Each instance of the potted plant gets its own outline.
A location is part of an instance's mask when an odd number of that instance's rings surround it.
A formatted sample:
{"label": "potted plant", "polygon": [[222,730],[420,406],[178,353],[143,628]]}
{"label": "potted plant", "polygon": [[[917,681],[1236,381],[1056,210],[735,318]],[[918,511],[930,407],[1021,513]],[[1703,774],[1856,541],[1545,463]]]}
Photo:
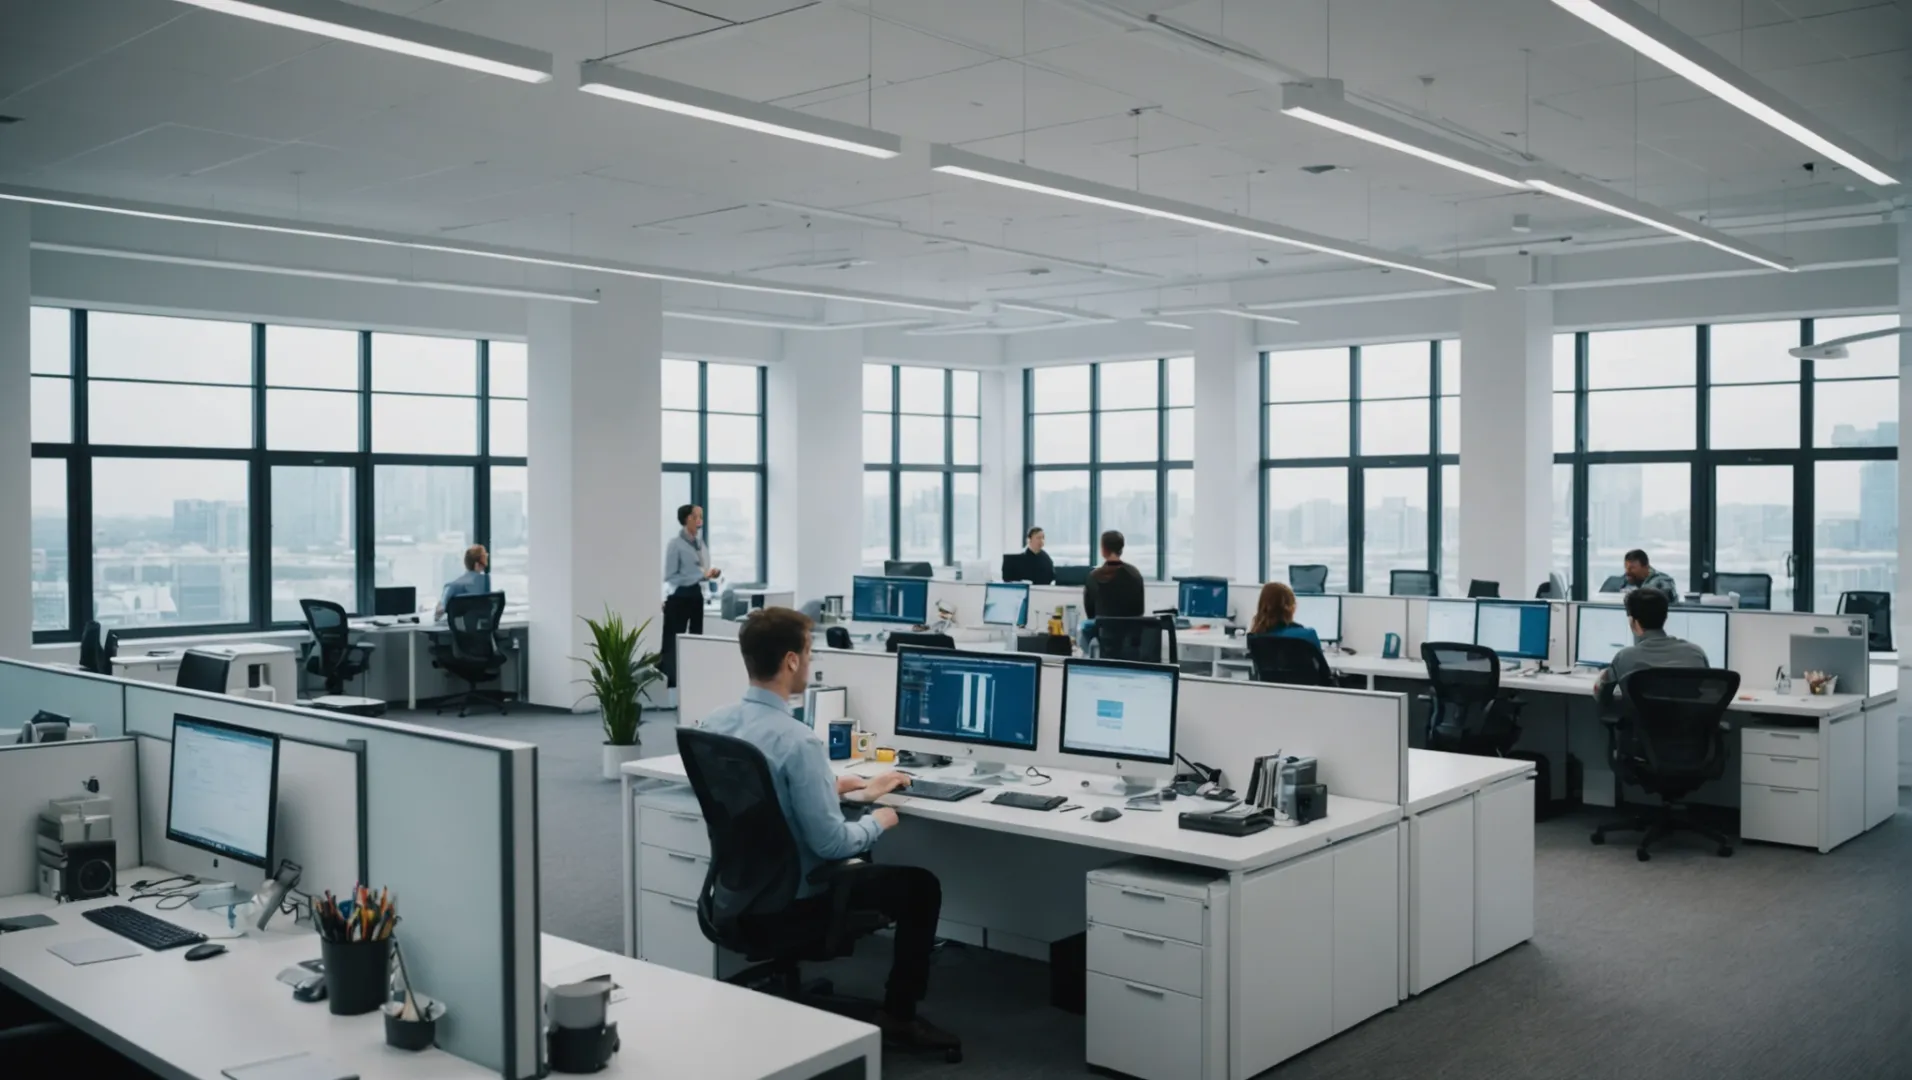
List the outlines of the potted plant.
{"label": "potted plant", "polygon": [[642,639],[649,626],[649,620],[632,628],[608,607],[602,622],[581,616],[591,631],[591,655],[578,661],[586,665],[586,678],[578,680],[590,688],[580,701],[596,700],[606,738],[603,745],[603,774],[606,779],[619,779],[621,764],[639,756],[639,730],[642,708],[640,699],[647,687],[665,678],[659,667],[659,653],[640,653]]}

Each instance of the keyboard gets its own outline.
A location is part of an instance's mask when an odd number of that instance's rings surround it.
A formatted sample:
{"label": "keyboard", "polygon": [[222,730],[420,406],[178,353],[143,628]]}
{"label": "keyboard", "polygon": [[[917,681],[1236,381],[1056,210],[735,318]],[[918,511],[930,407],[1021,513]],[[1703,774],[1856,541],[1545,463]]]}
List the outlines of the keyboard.
{"label": "keyboard", "polygon": [[912,781],[907,787],[899,790],[900,794],[913,798],[922,798],[934,801],[959,801],[981,793],[983,789],[979,787],[934,781],[917,779]]}
{"label": "keyboard", "polygon": [[207,941],[206,935],[179,926],[125,905],[116,905],[90,909],[82,912],[83,917],[107,930],[154,950],[164,950]]}
{"label": "keyboard", "polygon": [[1062,795],[1043,795],[1014,791],[1003,791],[990,801],[995,804],[1030,810],[1049,811],[1061,806],[1068,800]]}

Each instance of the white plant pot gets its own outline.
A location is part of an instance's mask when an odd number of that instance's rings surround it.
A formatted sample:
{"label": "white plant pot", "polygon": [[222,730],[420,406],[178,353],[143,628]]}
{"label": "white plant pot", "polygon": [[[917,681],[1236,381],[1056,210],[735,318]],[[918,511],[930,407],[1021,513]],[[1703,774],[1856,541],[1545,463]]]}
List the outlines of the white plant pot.
{"label": "white plant pot", "polygon": [[602,745],[602,755],[603,777],[607,780],[618,780],[621,776],[621,766],[628,761],[635,760],[642,756],[642,749],[639,744],[617,745],[606,743]]}

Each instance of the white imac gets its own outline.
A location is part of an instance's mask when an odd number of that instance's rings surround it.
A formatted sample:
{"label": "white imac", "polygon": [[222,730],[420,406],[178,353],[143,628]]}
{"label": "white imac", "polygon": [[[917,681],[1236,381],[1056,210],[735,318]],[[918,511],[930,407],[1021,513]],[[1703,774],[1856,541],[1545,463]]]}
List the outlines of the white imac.
{"label": "white imac", "polygon": [[1339,594],[1305,594],[1296,596],[1296,623],[1314,629],[1322,645],[1338,644],[1341,639],[1342,598]]}
{"label": "white imac", "polygon": [[1179,671],[1173,666],[1122,661],[1071,659],[1064,662],[1059,749],[1072,757],[1071,767],[1114,775],[1120,780],[1114,792],[1132,797],[1150,792],[1158,783],[1173,779]]}
{"label": "white imac", "polygon": [[1441,642],[1475,644],[1476,638],[1477,604],[1475,600],[1444,599],[1428,599],[1422,642]]}
{"label": "white imac", "polygon": [[1575,667],[1602,668],[1610,666],[1617,651],[1634,643],[1629,619],[1622,607],[1609,604],[1580,604],[1575,606],[1574,649],[1574,663]]}
{"label": "white imac", "polygon": [[1026,623],[1029,603],[1029,585],[1022,583],[991,583],[984,586],[984,595],[982,609],[982,621],[985,626],[1023,627]]}
{"label": "white imac", "polygon": [[887,744],[901,751],[971,761],[973,777],[1012,779],[1018,774],[1003,775],[1007,766],[1038,765],[1039,707],[1043,660],[1039,654],[982,653],[902,645],[897,651],[896,692],[892,728]]}
{"label": "white imac", "polygon": [[1669,635],[1699,646],[1706,654],[1709,664],[1715,668],[1727,668],[1729,608],[1675,605],[1670,609],[1664,631]]}

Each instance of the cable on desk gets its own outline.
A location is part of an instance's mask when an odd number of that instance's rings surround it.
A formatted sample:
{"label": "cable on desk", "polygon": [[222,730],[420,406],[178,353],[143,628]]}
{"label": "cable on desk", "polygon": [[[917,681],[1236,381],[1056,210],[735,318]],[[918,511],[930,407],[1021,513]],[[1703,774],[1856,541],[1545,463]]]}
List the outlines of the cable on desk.
{"label": "cable on desk", "polygon": [[1051,775],[1041,772],[1038,768],[1033,765],[1026,766],[1025,776],[1033,778],[1036,778],[1036,782],[1028,786],[1040,786],[1050,782],[1054,779]]}

